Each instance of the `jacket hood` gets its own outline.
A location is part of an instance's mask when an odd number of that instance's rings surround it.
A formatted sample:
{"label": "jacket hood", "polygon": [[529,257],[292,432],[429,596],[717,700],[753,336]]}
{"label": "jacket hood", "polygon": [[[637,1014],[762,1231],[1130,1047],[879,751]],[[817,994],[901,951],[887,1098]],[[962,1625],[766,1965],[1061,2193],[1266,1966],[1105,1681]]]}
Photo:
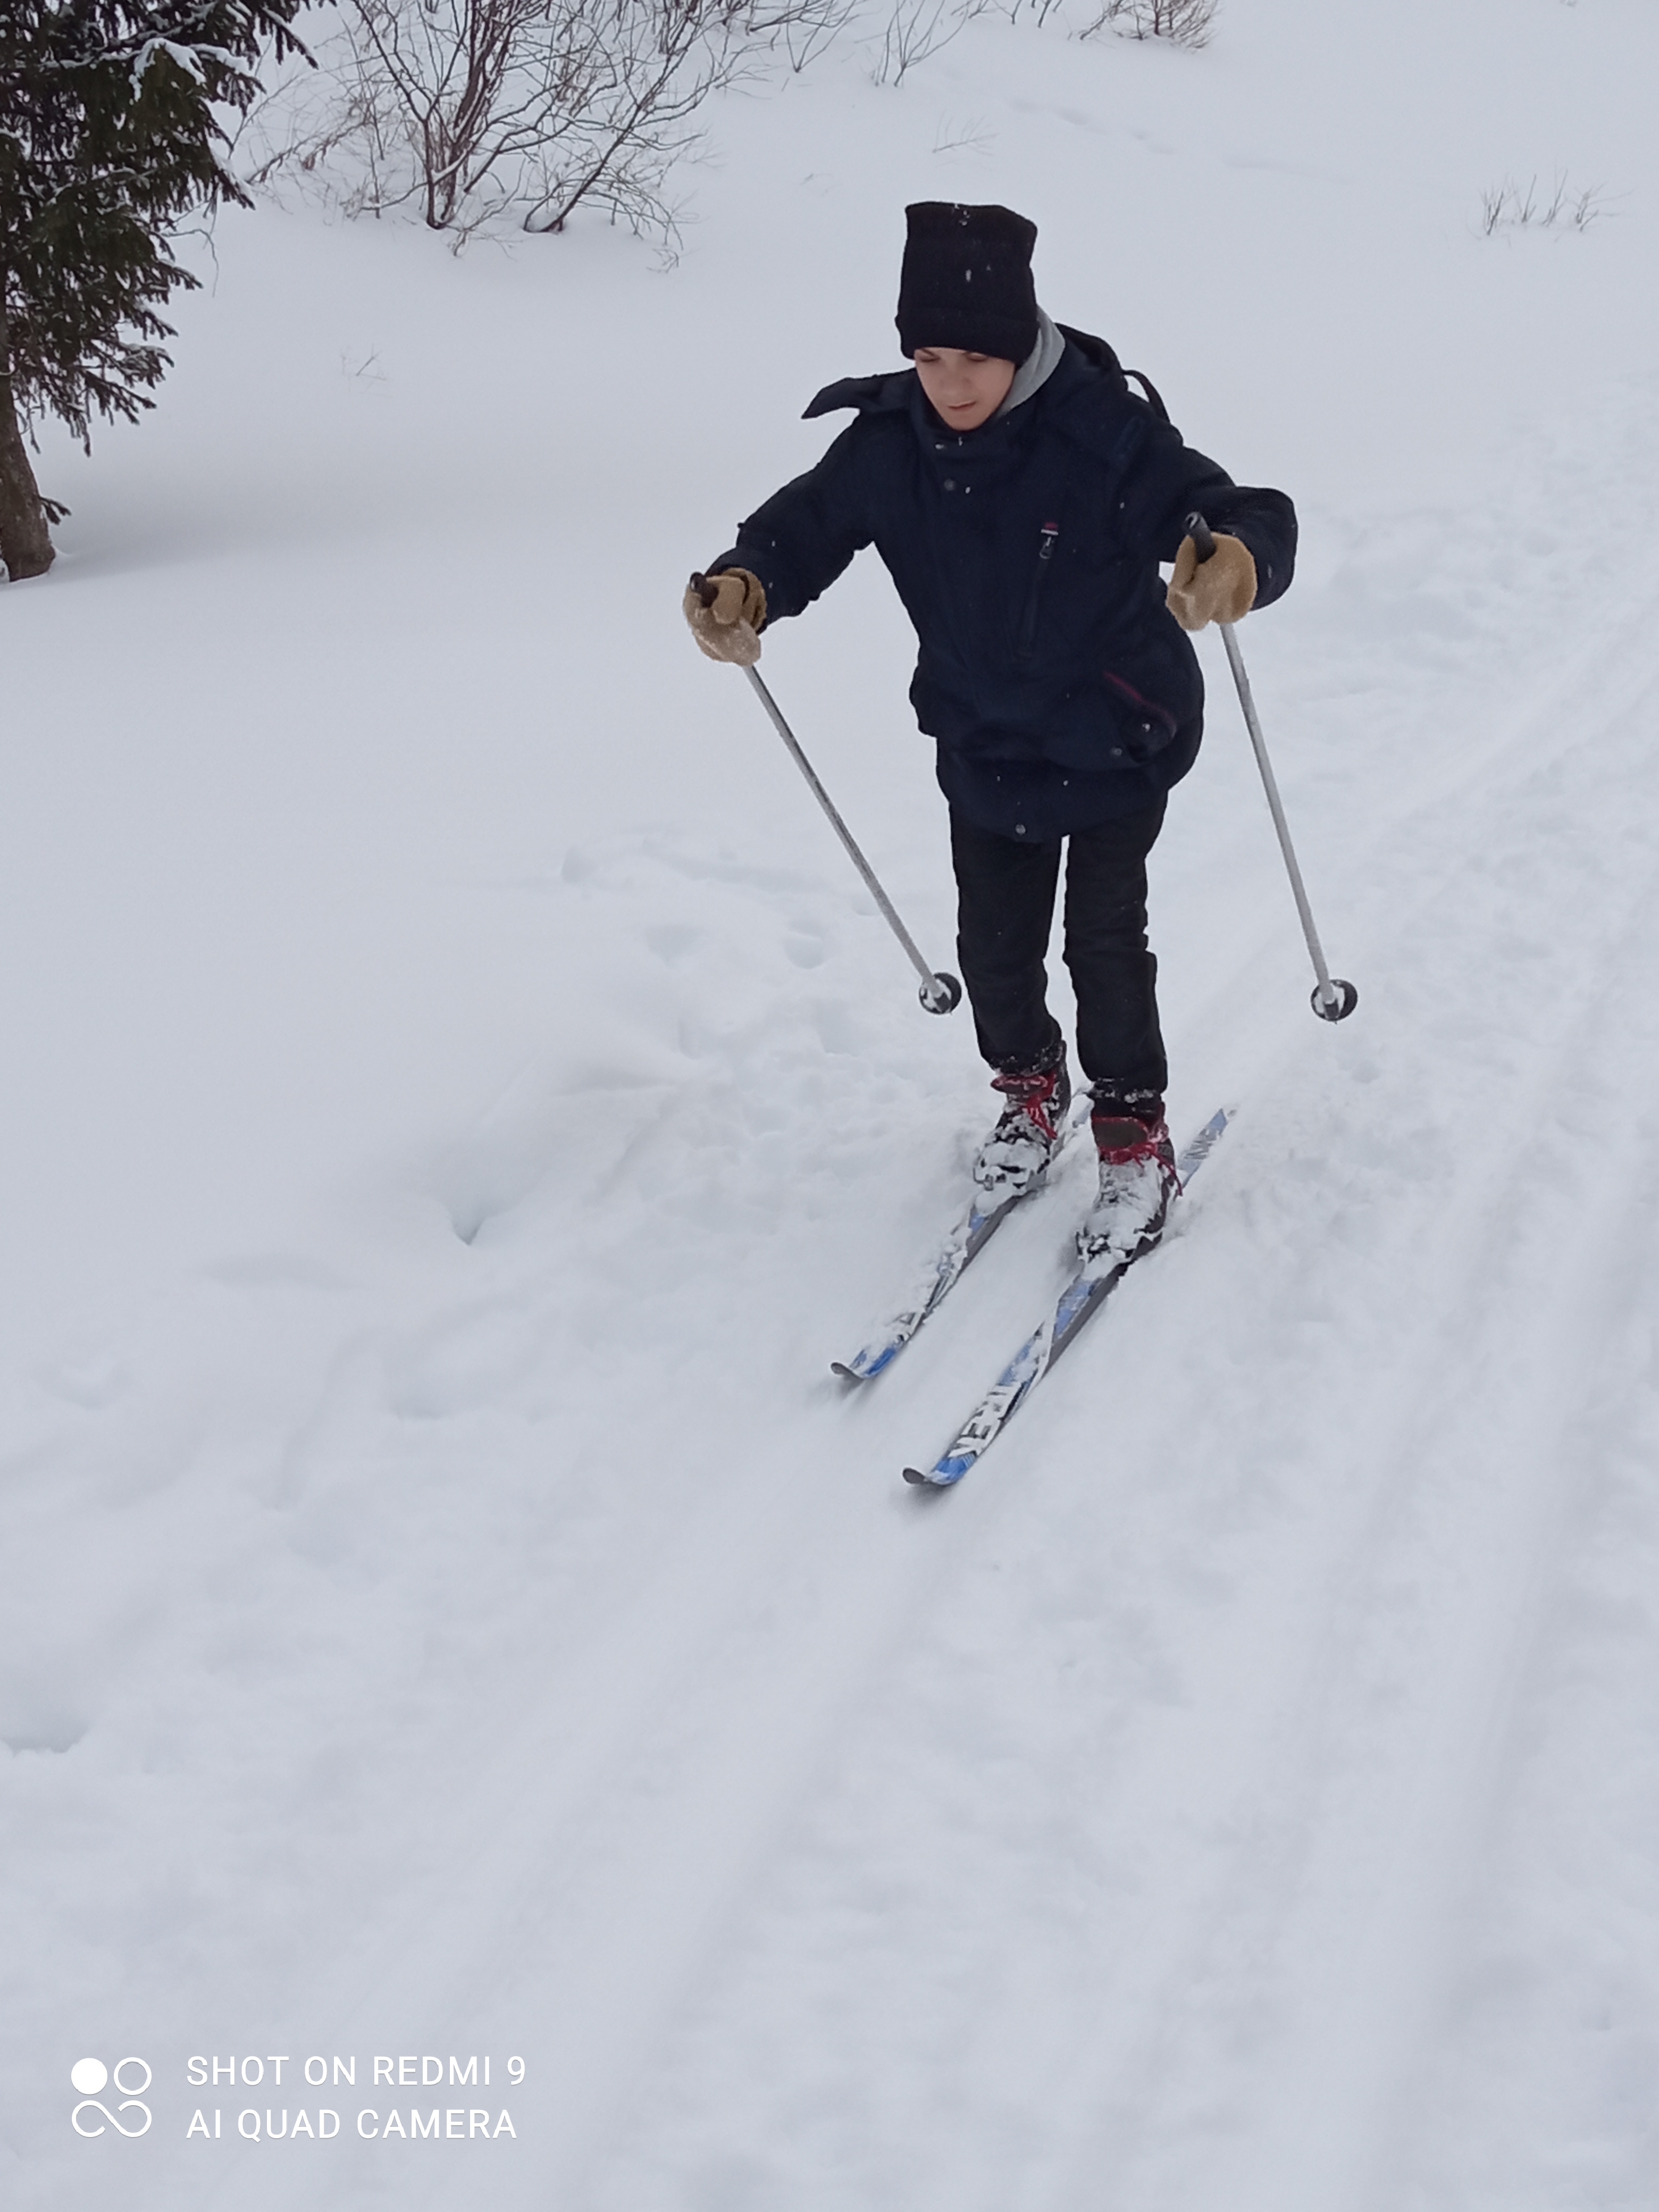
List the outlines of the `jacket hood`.
{"label": "jacket hood", "polygon": [[1038,333],[1032,351],[1018,367],[1008,392],[992,419],[1006,416],[1034,396],[1058,367],[1067,342],[1059,328],[1039,306],[1037,309]]}

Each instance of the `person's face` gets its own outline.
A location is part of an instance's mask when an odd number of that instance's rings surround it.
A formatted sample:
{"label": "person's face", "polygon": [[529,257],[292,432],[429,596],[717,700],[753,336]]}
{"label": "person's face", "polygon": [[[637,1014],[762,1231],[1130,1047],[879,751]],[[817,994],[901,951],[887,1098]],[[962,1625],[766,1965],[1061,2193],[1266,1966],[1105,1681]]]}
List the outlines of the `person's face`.
{"label": "person's face", "polygon": [[914,362],[925,395],[941,420],[952,429],[966,432],[980,427],[995,413],[1009,392],[1016,371],[1015,362],[1000,357],[950,348],[921,347],[915,351]]}

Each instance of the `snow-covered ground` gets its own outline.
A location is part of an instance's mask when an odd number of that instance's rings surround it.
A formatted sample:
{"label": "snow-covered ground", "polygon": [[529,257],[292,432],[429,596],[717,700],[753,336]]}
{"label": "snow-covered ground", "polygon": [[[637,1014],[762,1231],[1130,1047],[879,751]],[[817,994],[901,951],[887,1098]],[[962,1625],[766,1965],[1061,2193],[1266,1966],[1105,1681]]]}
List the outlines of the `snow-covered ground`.
{"label": "snow-covered ground", "polygon": [[[982,21],[894,92],[846,58],[720,110],[679,268],[604,225],[453,256],[419,233],[271,209],[224,222],[155,416],[42,467],[76,512],[51,577],[0,592],[0,1034],[4,1034],[0,2197],[25,2212],[388,2206],[510,2212],[1648,2212],[1659,2197],[1659,710],[1654,12],[1643,0],[1229,0],[1201,56]],[[1036,218],[1043,301],[1151,372],[1194,443],[1297,499],[1305,536],[1296,591],[1242,633],[1333,961],[1364,995],[1341,1030],[1316,1024],[1291,902],[1214,641],[1211,736],[1157,854],[1154,896],[1179,1135],[1224,1102],[1242,1109],[1170,1237],[961,1491],[919,1498],[897,1470],[938,1447],[1059,1281],[1085,1162],[1015,1224],[894,1373],[849,1401],[828,1378],[947,1218],[990,1103],[965,1022],[923,1016],[899,956],[738,678],[696,656],[677,612],[685,572],[825,439],[796,417],[822,381],[895,363],[890,314],[905,200],[1000,198]],[[926,948],[949,953],[943,809],[905,703],[908,631],[867,557],[810,618],[768,639],[766,672]],[[155,2075],[142,2139],[77,2137],[70,2066],[137,2055]],[[1534,176],[1602,195],[1589,228],[1480,230],[1482,191]],[[480,2110],[488,2136],[365,2137],[356,2115]],[[490,2058],[491,2087],[450,2087],[449,2057]]]}

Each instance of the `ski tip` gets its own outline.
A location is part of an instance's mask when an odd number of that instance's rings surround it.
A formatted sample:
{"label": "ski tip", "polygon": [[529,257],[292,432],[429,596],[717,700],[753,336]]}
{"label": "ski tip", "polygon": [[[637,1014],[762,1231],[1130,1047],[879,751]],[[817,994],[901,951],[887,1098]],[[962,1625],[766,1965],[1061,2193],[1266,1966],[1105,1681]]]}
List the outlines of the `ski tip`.
{"label": "ski tip", "polygon": [[1232,1121],[1237,1118],[1237,1106],[1218,1108],[1179,1156],[1176,1165],[1177,1176],[1182,1184],[1201,1165]]}
{"label": "ski tip", "polygon": [[973,1464],[972,1458],[953,1457],[942,1460],[927,1472],[908,1467],[902,1470],[903,1480],[908,1484],[932,1488],[948,1487],[959,1481]]}
{"label": "ski tip", "polygon": [[831,1372],[846,1381],[857,1383],[872,1379],[884,1371],[896,1356],[901,1346],[889,1343],[872,1354],[868,1350],[861,1351],[851,1363],[830,1362]]}

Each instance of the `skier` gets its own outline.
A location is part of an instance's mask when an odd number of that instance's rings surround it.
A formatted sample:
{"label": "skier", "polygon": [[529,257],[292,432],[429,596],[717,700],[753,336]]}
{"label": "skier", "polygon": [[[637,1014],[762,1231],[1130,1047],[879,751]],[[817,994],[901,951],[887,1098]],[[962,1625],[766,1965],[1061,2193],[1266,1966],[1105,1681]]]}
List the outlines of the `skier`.
{"label": "skier", "polygon": [[[1176,1175],[1164,1112],[1167,1068],[1146,935],[1146,858],[1162,827],[1168,791],[1191,769],[1201,740],[1203,684],[1188,633],[1279,598],[1292,577],[1297,520],[1283,493],[1243,488],[1179,437],[1151,387],[1138,396],[1105,342],[1053,322],[1037,304],[1030,264],[1036,227],[1004,207],[924,202],[909,207],[896,322],[913,370],[839,381],[817,394],[805,416],[857,410],[819,463],[757,508],[684,601],[696,643],[713,659],[752,664],[767,623],[802,612],[872,542],[892,576],[920,641],[911,697],[922,731],[935,738],[958,893],[958,957],[981,1053],[1006,1103],[973,1170],[990,1204],[1024,1194],[1045,1176],[1072,1094],[1064,1040],[1046,1001],[1046,969],[1063,842],[1068,842],[1063,952],[1076,990],[1078,1058],[1090,1085],[1099,1193],[1078,1238],[1084,1261],[1137,1258],[1159,1238]],[[1215,554],[1201,565],[1184,523],[1197,510],[1215,531]]]}

